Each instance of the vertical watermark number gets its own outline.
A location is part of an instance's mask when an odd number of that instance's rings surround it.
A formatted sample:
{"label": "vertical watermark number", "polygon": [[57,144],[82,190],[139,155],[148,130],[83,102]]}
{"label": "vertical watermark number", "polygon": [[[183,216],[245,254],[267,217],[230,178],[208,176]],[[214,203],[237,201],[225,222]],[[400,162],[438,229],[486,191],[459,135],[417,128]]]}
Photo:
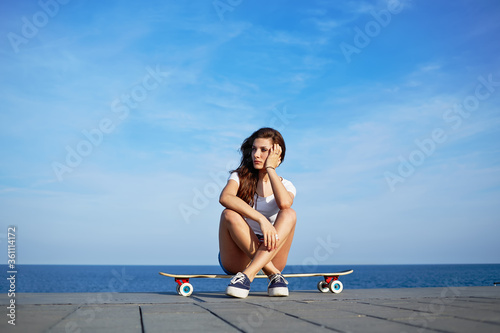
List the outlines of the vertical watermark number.
{"label": "vertical watermark number", "polygon": [[8,229],[8,269],[7,273],[8,277],[9,285],[8,295],[9,299],[9,304],[7,307],[7,317],[9,318],[8,323],[15,326],[16,316],[16,293],[15,295],[16,287],[16,277],[17,273],[16,264],[16,226],[9,226]]}

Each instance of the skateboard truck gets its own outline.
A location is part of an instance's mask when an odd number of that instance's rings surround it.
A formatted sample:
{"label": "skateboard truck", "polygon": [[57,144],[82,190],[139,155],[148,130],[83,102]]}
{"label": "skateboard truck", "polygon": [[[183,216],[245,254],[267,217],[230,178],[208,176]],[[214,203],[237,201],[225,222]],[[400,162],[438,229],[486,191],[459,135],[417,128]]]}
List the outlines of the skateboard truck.
{"label": "skateboard truck", "polygon": [[192,293],[194,288],[193,287],[189,282],[189,278],[175,278],[175,280],[177,283],[178,284],[177,289],[178,294],[184,296],[190,296]]}
{"label": "skateboard truck", "polygon": [[338,276],[324,276],[324,280],[318,282],[318,283],[317,287],[319,291],[325,293],[329,291],[336,294],[342,292],[343,288],[343,283],[338,280]]}

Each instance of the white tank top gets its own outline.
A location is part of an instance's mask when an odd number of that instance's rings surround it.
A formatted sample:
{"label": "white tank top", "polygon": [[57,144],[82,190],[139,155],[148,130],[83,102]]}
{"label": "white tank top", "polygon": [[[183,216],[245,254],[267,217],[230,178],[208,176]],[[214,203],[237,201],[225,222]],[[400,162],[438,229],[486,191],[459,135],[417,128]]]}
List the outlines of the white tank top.
{"label": "white tank top", "polygon": [[[275,200],[274,193],[266,197],[262,197],[256,194],[255,193],[254,204],[253,208],[262,214],[274,225],[279,209]],[[258,222],[251,219],[244,217],[247,223],[256,234],[263,235]],[[296,196],[296,189],[291,181],[282,178],[282,182],[286,190]],[[240,185],[239,178],[237,172],[232,172],[228,180],[235,180]]]}

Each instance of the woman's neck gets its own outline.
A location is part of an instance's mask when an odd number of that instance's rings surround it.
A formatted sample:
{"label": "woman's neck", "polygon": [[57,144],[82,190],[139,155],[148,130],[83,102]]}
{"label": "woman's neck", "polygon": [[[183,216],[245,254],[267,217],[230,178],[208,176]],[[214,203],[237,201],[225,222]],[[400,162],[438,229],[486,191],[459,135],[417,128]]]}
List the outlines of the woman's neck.
{"label": "woman's neck", "polygon": [[266,170],[264,169],[259,172],[259,180],[264,182],[268,182],[269,180],[269,176]]}

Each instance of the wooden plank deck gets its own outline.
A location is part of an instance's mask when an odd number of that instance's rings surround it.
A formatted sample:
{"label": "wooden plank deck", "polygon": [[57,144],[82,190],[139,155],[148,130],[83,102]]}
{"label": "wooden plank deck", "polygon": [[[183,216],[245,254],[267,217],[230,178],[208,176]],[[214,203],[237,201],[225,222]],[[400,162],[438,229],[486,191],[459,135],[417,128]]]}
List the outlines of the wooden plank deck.
{"label": "wooden plank deck", "polygon": [[16,326],[8,324],[8,295],[0,295],[0,303],[4,311],[0,325],[0,332],[206,332],[392,332],[500,332],[500,287],[463,287],[345,290],[341,294],[321,293],[314,291],[292,291],[289,298],[270,298],[263,292],[253,292],[245,299],[230,298],[221,293],[195,293],[190,297],[183,297],[173,293],[84,293],[62,294],[57,293],[35,294],[16,294]]}

